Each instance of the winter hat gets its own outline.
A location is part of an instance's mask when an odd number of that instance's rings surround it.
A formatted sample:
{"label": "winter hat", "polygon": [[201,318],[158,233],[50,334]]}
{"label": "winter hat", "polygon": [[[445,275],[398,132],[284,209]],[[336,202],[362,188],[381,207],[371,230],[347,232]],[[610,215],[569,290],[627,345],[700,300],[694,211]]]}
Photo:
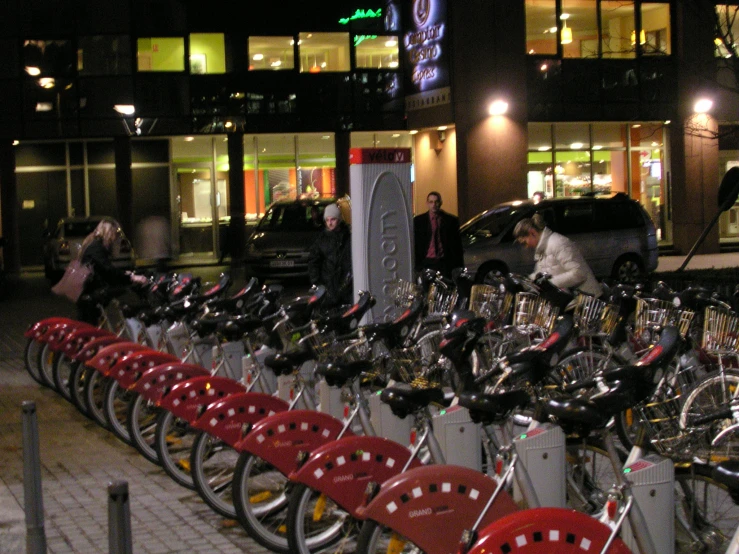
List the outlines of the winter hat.
{"label": "winter hat", "polygon": [[338,219],[340,222],[342,219],[341,212],[337,204],[333,203],[326,206],[323,214],[324,220],[330,217]]}

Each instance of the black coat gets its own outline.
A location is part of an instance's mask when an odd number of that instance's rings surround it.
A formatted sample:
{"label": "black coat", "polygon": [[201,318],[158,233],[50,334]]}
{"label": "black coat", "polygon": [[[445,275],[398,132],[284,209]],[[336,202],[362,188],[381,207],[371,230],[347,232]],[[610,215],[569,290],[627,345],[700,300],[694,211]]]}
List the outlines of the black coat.
{"label": "black coat", "polygon": [[122,269],[115,267],[112,263],[111,254],[109,250],[104,247],[102,238],[95,238],[88,246],[85,250],[80,261],[84,265],[88,265],[92,267],[92,275],[86,284],[84,292],[88,293],[105,286],[121,286],[130,284],[130,278]]}
{"label": "black coat", "polygon": [[[459,221],[457,217],[440,210],[440,239],[444,253],[443,264],[448,275],[452,269],[464,266],[463,250],[459,226]],[[414,265],[417,271],[422,269],[431,239],[431,226],[429,213],[427,212],[414,217]]]}
{"label": "black coat", "polygon": [[341,222],[337,230],[331,231],[323,229],[311,247],[309,252],[308,271],[311,284],[325,286],[327,290],[325,306],[333,306],[343,304],[351,304],[353,300],[353,292],[351,246],[351,236],[347,225]]}

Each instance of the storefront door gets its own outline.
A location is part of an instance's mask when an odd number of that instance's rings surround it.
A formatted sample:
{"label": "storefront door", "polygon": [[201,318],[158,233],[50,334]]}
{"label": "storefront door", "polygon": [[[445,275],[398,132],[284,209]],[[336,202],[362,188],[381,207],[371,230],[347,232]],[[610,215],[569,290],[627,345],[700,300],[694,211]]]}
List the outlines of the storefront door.
{"label": "storefront door", "polygon": [[176,196],[180,215],[179,236],[179,256],[211,256],[219,251],[219,236],[214,221],[218,222],[218,212],[221,208],[219,199],[220,195],[214,190],[211,168],[206,164],[175,165],[176,178],[175,182],[177,187]]}

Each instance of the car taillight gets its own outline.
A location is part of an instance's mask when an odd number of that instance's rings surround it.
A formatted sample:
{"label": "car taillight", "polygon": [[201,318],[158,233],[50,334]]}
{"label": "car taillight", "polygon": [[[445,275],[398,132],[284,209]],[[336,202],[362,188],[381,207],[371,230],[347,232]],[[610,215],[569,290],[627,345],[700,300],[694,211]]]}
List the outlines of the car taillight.
{"label": "car taillight", "polygon": [[69,242],[65,240],[60,242],[59,251],[60,255],[69,255],[70,253],[70,249]]}

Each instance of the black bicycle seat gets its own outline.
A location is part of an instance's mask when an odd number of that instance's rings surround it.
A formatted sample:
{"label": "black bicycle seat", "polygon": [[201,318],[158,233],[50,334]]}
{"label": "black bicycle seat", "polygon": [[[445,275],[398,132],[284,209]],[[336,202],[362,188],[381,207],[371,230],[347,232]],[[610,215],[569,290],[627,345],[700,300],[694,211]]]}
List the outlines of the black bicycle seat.
{"label": "black bicycle seat", "polygon": [[728,488],[733,500],[737,504],[739,504],[739,461],[735,460],[720,462],[713,470],[712,475],[715,480]]}
{"label": "black bicycle seat", "polygon": [[364,373],[372,369],[374,363],[370,360],[360,360],[347,362],[339,360],[329,361],[317,365],[316,372],[324,377],[328,385],[334,387],[340,387]]}
{"label": "black bicycle seat", "polygon": [[267,356],[264,362],[266,366],[272,370],[277,375],[290,375],[298,367],[308,360],[312,359],[312,354],[306,350],[301,349],[287,352],[280,352]]}
{"label": "black bicycle seat", "polygon": [[607,424],[610,416],[603,410],[593,402],[585,399],[575,398],[569,399],[548,399],[543,406],[544,411],[549,415],[554,417],[567,434],[575,434],[581,436],[588,436],[592,430],[604,428]]}
{"label": "black bicycle seat", "polygon": [[380,395],[381,401],[389,405],[393,413],[398,417],[403,418],[412,413],[416,412],[432,403],[437,403],[445,406],[449,406],[454,398],[446,395],[442,389],[436,387],[423,389],[419,388],[415,388],[408,384],[402,383],[398,383],[384,389]]}
{"label": "black bicycle seat", "polygon": [[531,400],[529,394],[524,389],[513,389],[513,390],[490,394],[472,391],[466,391],[461,393],[459,397],[459,404],[469,410],[471,419],[477,423],[489,424],[504,421],[514,409],[526,407]]}

